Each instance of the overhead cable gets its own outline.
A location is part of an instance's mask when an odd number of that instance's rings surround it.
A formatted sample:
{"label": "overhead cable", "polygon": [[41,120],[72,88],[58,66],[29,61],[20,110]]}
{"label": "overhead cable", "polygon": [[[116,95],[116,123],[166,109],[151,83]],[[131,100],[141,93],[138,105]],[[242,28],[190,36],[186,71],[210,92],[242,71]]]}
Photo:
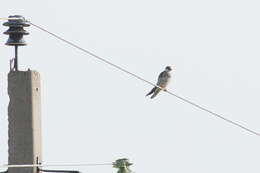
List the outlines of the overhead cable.
{"label": "overhead cable", "polygon": [[[78,49],[105,63],[118,69],[121,71],[126,73],[136,78],[149,84],[150,85],[163,89],[155,84],[127,70],[122,67],[111,62],[79,46],[63,38],[52,32],[51,32],[44,28],[29,21],[28,21],[31,25],[45,32],[62,41],[72,46],[73,47]],[[165,92],[197,108],[210,114],[223,120],[240,128],[255,135],[260,136],[260,134],[259,133],[244,126],[223,116],[193,102],[170,91],[166,90],[165,91]]]}

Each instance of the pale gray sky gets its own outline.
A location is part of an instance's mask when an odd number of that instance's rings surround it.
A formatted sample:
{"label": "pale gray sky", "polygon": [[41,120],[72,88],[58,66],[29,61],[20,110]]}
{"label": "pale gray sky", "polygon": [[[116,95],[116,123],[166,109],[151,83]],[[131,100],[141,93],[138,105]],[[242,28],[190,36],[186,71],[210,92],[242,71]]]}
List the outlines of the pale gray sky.
{"label": "pale gray sky", "polygon": [[[259,173],[260,145],[260,138],[197,109],[165,93],[161,93],[153,100],[143,97],[152,88],[145,83],[106,65],[31,26],[27,29],[31,35],[25,36],[28,46],[19,49],[19,60],[20,70],[30,68],[40,72],[42,80],[42,107],[43,157],[44,163],[96,163],[111,162],[122,157],[129,158],[134,164],[131,169],[137,173],[177,172],[182,173],[198,172],[203,173],[235,172],[240,173]],[[1,2],[0,18],[19,13],[32,22],[44,27],[85,48],[155,83],[158,75],[167,64],[173,66],[172,81],[168,89],[174,92],[259,132],[260,112],[259,108],[260,38],[259,10],[260,2],[256,0],[220,0],[216,1],[196,0],[169,1],[163,0],[133,0],[129,1],[115,0],[102,1],[76,0],[72,1],[52,0],[37,1],[29,0],[14,0]],[[1,99],[0,134],[0,165],[7,163],[7,107],[8,103],[7,86],[7,75],[9,68],[9,60],[14,54],[13,48],[5,46],[7,36],[1,34],[0,58],[0,95]],[[116,170],[108,166],[102,167],[84,167],[76,168],[85,173],[115,173]],[[0,32],[2,33],[9,28],[0,25]]]}

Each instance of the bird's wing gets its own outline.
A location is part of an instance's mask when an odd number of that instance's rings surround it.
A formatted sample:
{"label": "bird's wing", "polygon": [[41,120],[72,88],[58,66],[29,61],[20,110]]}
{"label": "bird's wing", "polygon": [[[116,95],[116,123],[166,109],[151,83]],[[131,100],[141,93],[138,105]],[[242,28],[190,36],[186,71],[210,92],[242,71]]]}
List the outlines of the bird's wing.
{"label": "bird's wing", "polygon": [[167,77],[167,73],[164,71],[162,72],[161,72],[158,78],[157,85],[159,85],[159,86],[164,82],[166,77]]}
{"label": "bird's wing", "polygon": [[165,88],[166,87],[168,83],[170,78],[170,74],[168,72],[164,71],[162,72],[161,72],[158,78],[157,85],[162,87]]}

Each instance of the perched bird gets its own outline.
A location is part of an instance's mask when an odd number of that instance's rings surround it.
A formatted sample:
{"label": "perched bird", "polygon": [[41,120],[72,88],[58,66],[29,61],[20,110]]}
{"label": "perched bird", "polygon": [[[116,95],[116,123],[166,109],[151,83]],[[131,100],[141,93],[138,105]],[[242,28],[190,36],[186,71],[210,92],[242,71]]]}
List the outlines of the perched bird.
{"label": "perched bird", "polygon": [[166,86],[167,86],[170,80],[171,76],[169,72],[172,70],[170,66],[167,66],[164,71],[160,73],[159,78],[158,76],[157,86],[159,86],[162,88],[156,87],[154,87],[146,96],[153,94],[151,97],[151,99],[155,97],[161,90],[161,88],[165,90],[166,90]]}

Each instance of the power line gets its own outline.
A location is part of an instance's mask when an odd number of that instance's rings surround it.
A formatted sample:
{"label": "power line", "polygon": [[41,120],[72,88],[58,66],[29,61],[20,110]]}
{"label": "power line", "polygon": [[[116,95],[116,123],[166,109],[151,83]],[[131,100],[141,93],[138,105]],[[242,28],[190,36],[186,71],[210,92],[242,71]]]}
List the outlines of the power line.
{"label": "power line", "polygon": [[[124,72],[133,76],[138,79],[143,81],[153,86],[154,86],[158,87],[162,89],[161,87],[156,85],[149,81],[133,73],[128,71],[121,67],[99,56],[69,41],[39,26],[30,22],[29,22],[30,24],[43,31],[48,33],[49,34],[66,43],[88,54],[110,65]],[[237,123],[222,116],[221,115],[214,112],[197,104],[192,102],[185,98],[177,95],[171,92],[166,90],[167,93],[185,102],[198,108],[199,109],[209,113],[212,115],[222,119],[223,120],[243,129],[249,132],[258,136],[260,136],[260,134],[257,132]]]}
{"label": "power line", "polygon": [[68,44],[88,54],[108,64],[120,70],[133,76],[134,76],[134,77],[146,82],[147,83],[151,85],[155,86],[159,87],[158,86],[139,76],[126,70],[123,68],[115,64],[114,64],[103,58],[85,49],[80,47],[73,43],[65,39],[64,39],[56,34],[53,33],[41,27],[30,22],[29,22],[30,24],[43,31],[51,35]]}
{"label": "power line", "polygon": [[252,130],[242,125],[240,125],[240,124],[226,118],[219,114],[212,111],[201,106],[186,99],[171,92],[166,90],[166,92],[170,94],[171,95],[172,95],[185,102],[198,108],[199,109],[200,109],[206,112],[210,113],[210,114],[222,119],[222,120],[226,120],[225,121],[237,126],[249,132],[258,136],[260,136],[260,134],[255,131]]}
{"label": "power line", "polygon": [[[80,47],[73,43],[65,39],[64,39],[56,34],[53,33],[43,28],[28,21],[30,24],[43,31],[46,32],[51,35],[68,44],[90,55],[112,66],[120,70],[133,76],[138,79],[143,81],[153,86],[154,86],[158,87],[162,89],[160,86],[158,86],[147,80],[117,65],[112,63],[109,61],[85,49]],[[183,101],[200,109],[226,121],[243,129],[258,136],[260,136],[260,134],[246,127],[224,117],[219,114],[212,111],[197,104],[192,102],[185,98],[177,95],[171,92],[166,90],[167,93]],[[16,18],[0,18],[0,20],[16,20]]]}
{"label": "power line", "polygon": [[8,164],[0,166],[0,168],[20,168],[37,167],[65,167],[84,166],[82,167],[87,166],[98,166],[113,165],[112,163],[89,163],[91,164],[87,163],[82,163],[80,164],[22,164],[12,165],[8,165]]}
{"label": "power line", "polygon": [[[162,89],[164,89],[159,86],[158,86],[151,82],[119,66],[97,55],[75,44],[61,37],[56,34],[45,29],[33,23],[28,21],[31,25],[47,33],[64,42],[72,46],[73,47],[78,49],[90,55],[95,58],[100,60],[107,64],[116,68],[123,72],[124,72],[134,77],[151,85]],[[227,118],[204,107],[192,102],[185,98],[166,90],[165,91],[165,92],[197,108],[208,113],[225,121],[251,133],[255,135],[260,136],[260,134],[259,133],[244,126],[239,123],[233,121]]]}

